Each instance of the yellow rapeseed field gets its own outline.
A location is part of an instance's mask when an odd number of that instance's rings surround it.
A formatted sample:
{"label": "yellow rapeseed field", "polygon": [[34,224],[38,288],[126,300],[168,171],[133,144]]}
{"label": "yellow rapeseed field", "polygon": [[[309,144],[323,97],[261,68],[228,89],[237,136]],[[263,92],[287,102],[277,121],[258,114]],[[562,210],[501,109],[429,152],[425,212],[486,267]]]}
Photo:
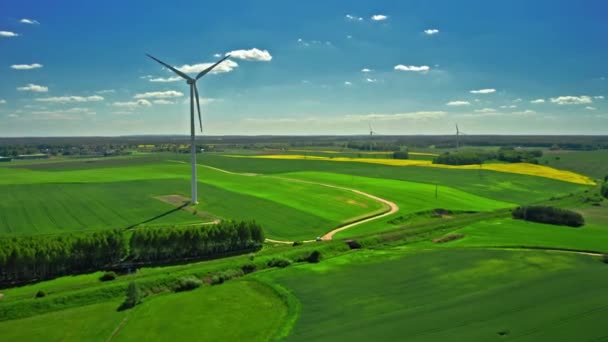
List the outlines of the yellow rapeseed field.
{"label": "yellow rapeseed field", "polygon": [[595,182],[586,176],[569,171],[561,170],[541,165],[522,163],[505,164],[499,163],[494,163],[478,165],[453,165],[433,164],[428,160],[389,159],[375,158],[324,157],[320,156],[291,155],[264,155],[260,156],[237,156],[240,157],[274,159],[305,160],[317,160],[341,162],[357,162],[397,166],[414,166],[444,168],[455,169],[478,169],[535,176],[543,177],[568,182],[586,185],[595,185]]}
{"label": "yellow rapeseed field", "polygon": [[[313,152],[331,154],[349,153],[354,154],[352,153],[361,154],[384,154],[388,155],[394,152],[380,152],[358,151],[347,151],[325,150],[306,150],[296,149],[292,149],[288,152],[309,153],[315,153]],[[435,157],[440,154],[425,152],[407,152],[411,155],[418,156],[430,156]]]}

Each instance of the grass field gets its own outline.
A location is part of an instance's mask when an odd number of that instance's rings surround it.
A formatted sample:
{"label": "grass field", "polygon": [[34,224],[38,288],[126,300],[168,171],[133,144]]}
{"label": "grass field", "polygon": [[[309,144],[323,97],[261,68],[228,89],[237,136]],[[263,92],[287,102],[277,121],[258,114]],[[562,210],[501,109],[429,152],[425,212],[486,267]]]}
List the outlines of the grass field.
{"label": "grass field", "polygon": [[[167,160],[163,164],[155,160],[142,165],[143,159],[137,159],[134,164],[93,169],[81,168],[81,163],[63,163],[61,170],[54,169],[58,164],[49,163],[44,165],[52,167],[52,172],[42,168],[0,168],[0,172],[4,178],[0,182],[5,198],[0,205],[0,231],[6,234],[45,233],[90,229],[124,228],[137,224],[156,225],[200,222],[202,218],[183,211],[176,211],[173,207],[154,198],[163,195],[176,194],[189,196],[188,165]],[[254,219],[263,224],[269,237],[284,239],[312,239],[342,224],[384,210],[382,203],[348,191],[281,179],[235,175],[200,167],[200,203],[197,208],[214,216],[229,219]]]}
{"label": "grass field", "polygon": [[[605,202],[592,201],[598,188],[541,177],[488,170],[396,166],[348,161],[338,162],[317,159],[297,160],[227,157],[205,153],[199,157],[199,212],[223,219],[256,219],[270,238],[290,240],[312,239],[342,224],[387,210],[382,204],[366,196],[320,184],[360,190],[398,204],[399,212],[338,233],[335,240],[297,246],[268,244],[258,253],[187,264],[143,268],[109,282],[98,281],[102,272],[63,277],[34,284],[0,290],[0,327],[3,340],[95,341],[182,340],[268,341],[276,337],[290,341],[438,340],[471,341],[513,340],[536,341],[600,340],[607,337],[602,318],[608,313],[607,266],[598,257],[553,249],[608,252],[608,213]],[[26,161],[0,167],[0,191],[5,195],[0,204],[0,234],[4,237],[20,234],[56,234],[79,230],[196,223],[204,219],[154,198],[166,195],[189,196],[189,160],[187,155],[160,153],[113,159]],[[580,211],[587,222],[581,229],[511,220],[507,207],[539,202]],[[243,264],[254,264],[259,271],[216,285],[179,293],[168,292],[176,280],[186,276],[208,279],[213,272],[241,268]],[[143,285],[154,294],[130,311],[116,311],[131,280]],[[351,251],[340,239],[362,235],[363,250]],[[284,269],[266,267],[274,257],[288,258],[295,263]],[[314,249],[322,254],[320,263],[295,262]],[[464,237],[442,244],[432,242],[433,238],[458,233]],[[454,213],[440,218],[429,211],[442,208]],[[38,289],[49,293],[45,298],[33,298]],[[371,154],[364,157],[383,159]]]}
{"label": "grass field", "polygon": [[540,164],[549,166],[560,169],[569,170],[592,177],[594,179],[603,179],[608,173],[608,150],[599,150],[595,151],[546,151],[540,160]]}
{"label": "grass field", "polygon": [[[394,180],[386,180],[382,179],[316,172],[285,173],[285,177],[296,178],[311,181],[315,181],[359,189],[394,202],[400,207],[399,212],[382,220],[387,221],[393,217],[440,208],[455,211],[488,211],[515,206],[514,204],[490,199],[471,194],[445,186],[437,187],[437,198],[435,198],[436,187],[434,185]],[[363,234],[393,227],[380,222],[372,222],[338,233],[337,237],[343,237]]]}
{"label": "grass field", "polygon": [[[132,310],[118,312],[119,301],[84,306],[18,320],[0,322],[3,340],[10,341],[85,341],[97,341],[192,340],[257,341],[267,341],[277,332],[285,317],[288,309],[282,299],[271,289],[258,282],[244,281],[234,281],[221,286],[207,287],[193,291],[164,295],[148,299]],[[225,329],[230,326],[239,328]]]}
{"label": "grass field", "polygon": [[568,255],[554,252],[448,249],[434,252],[392,251],[381,255],[363,252],[327,260],[318,265],[306,265],[263,275],[291,289],[301,302],[302,310],[288,341],[366,341],[374,339],[420,341],[490,341],[504,338],[531,341],[547,340],[556,341],[588,340],[604,338],[606,333],[603,318],[608,311],[608,296],[604,290],[608,283],[607,266],[589,256]]}
{"label": "grass field", "polygon": [[425,167],[398,167],[385,165],[350,162],[335,162],[319,160],[288,160],[249,158],[244,162],[242,158],[223,157],[216,155],[204,155],[200,162],[212,166],[236,172],[248,172],[270,174],[310,171],[337,173],[383,179],[391,179],[447,186],[473,194],[501,201],[523,204],[546,200],[554,196],[561,196],[582,191],[589,188],[588,186],[564,182],[546,178],[529,176],[484,170],[448,169]]}

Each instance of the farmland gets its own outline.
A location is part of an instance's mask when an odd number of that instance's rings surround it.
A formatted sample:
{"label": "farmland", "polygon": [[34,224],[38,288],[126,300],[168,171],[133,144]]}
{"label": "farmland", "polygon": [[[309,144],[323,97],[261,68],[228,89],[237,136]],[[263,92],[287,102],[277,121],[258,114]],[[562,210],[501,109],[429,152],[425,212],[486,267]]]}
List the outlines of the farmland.
{"label": "farmland", "polygon": [[[601,339],[605,334],[601,320],[607,309],[604,289],[608,282],[601,253],[608,253],[608,216],[605,203],[597,194],[602,168],[583,152],[570,152],[572,160],[563,169],[551,162],[534,166],[512,164],[478,167],[431,167],[432,152],[422,151],[407,161],[386,158],[389,154],[320,149],[288,150],[279,154],[252,150],[202,154],[198,160],[199,205],[187,205],[190,190],[188,156],[164,152],[107,158],[78,159],[60,158],[38,161],[17,161],[0,165],[0,189],[5,196],[0,203],[0,238],[56,236],[116,229],[126,232],[211,225],[218,220],[256,220],[269,240],[260,251],[221,258],[143,267],[107,282],[100,281],[103,271],[67,276],[0,290],[0,326],[7,340],[76,340],[123,341],[157,339],[268,340],[304,341],[367,340],[381,336],[383,340],[492,340],[496,339],[547,340]],[[526,204],[541,204],[574,210],[584,215],[585,225],[579,229],[511,219],[510,209]],[[133,309],[118,311],[130,283],[140,286],[143,298]],[[356,224],[326,241],[292,245],[283,242],[310,240],[350,223]],[[185,279],[200,279],[201,287],[188,291],[178,291],[175,286]],[[361,249],[350,250],[344,239],[359,241]],[[387,203],[393,203],[398,209],[389,216]],[[314,260],[309,257],[315,251],[321,258]],[[39,291],[44,291],[44,298],[34,298]]]}

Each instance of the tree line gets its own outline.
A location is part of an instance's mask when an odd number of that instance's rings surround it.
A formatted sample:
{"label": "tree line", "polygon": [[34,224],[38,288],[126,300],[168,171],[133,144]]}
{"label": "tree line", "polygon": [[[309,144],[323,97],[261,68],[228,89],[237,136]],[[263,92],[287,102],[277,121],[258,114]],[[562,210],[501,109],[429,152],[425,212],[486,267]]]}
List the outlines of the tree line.
{"label": "tree line", "polygon": [[200,225],[196,226],[138,229],[131,231],[112,230],[82,233],[56,235],[0,238],[0,285],[16,284],[47,279],[67,275],[118,267],[122,264],[143,263],[161,263],[200,258],[211,258],[260,249],[264,241],[264,235],[261,227],[256,222],[242,222],[228,221],[213,225]]}
{"label": "tree line", "polygon": [[497,160],[512,163],[527,163],[538,164],[538,158],[542,156],[543,154],[541,150],[533,150],[515,149],[511,147],[502,147],[497,151],[471,150],[444,153],[434,158],[433,163],[437,164],[456,165],[464,165],[481,164],[489,160]]}
{"label": "tree line", "polygon": [[243,251],[243,252],[260,249],[264,240],[264,235],[260,226],[254,222],[240,222],[228,221],[209,226],[198,226],[175,229],[152,228],[134,230],[130,242],[130,259],[135,262],[163,262],[177,260],[213,257]]}

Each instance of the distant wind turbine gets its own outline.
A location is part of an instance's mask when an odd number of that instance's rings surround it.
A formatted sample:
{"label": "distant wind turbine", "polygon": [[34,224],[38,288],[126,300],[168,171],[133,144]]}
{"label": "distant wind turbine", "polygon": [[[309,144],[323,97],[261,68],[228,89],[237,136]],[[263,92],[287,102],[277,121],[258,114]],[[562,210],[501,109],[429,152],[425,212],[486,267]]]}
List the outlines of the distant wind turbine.
{"label": "distant wind turbine", "polygon": [[369,122],[369,126],[370,142],[370,148],[369,146],[370,152],[372,152],[373,136],[373,135],[377,133],[374,131],[372,127],[371,122]]}
{"label": "distant wind turbine", "polygon": [[190,87],[190,103],[191,121],[190,119],[191,127],[191,164],[192,168],[191,189],[191,204],[198,204],[197,187],[196,151],[195,140],[195,130],[194,107],[194,102],[196,98],[196,105],[198,112],[199,125],[202,134],[202,126],[201,113],[199,101],[199,95],[196,84],[199,79],[208,73],[225,60],[231,56],[227,55],[212,65],[200,72],[198,74],[194,79],[183,72],[156,58],[148,54],[145,55],[164,66],[183,78]]}
{"label": "distant wind turbine", "polygon": [[459,142],[460,136],[461,134],[465,134],[464,133],[460,131],[457,123],[455,124],[456,128],[456,149],[458,150],[460,146],[460,140]]}

